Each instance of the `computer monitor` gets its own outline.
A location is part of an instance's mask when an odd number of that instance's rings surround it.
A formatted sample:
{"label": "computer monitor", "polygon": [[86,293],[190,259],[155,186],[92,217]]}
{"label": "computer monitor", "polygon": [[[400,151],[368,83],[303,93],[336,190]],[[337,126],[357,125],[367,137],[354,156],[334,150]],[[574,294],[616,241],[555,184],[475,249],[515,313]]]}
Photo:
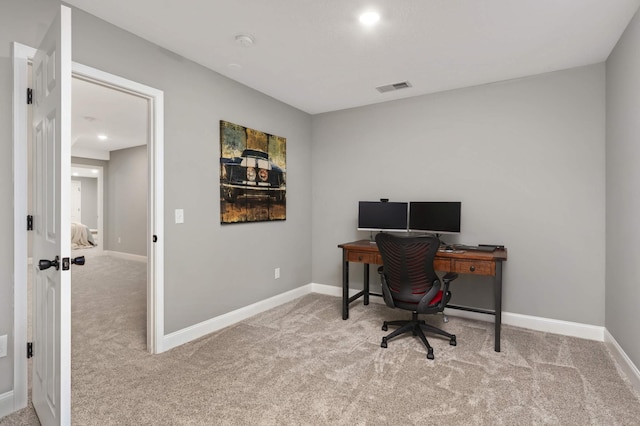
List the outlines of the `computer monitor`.
{"label": "computer monitor", "polygon": [[358,226],[358,231],[380,231],[403,232],[407,232],[408,216],[408,202],[381,202],[359,201]]}
{"label": "computer monitor", "polygon": [[409,231],[429,232],[435,234],[451,234],[460,233],[461,229],[461,202],[411,202],[409,209]]}

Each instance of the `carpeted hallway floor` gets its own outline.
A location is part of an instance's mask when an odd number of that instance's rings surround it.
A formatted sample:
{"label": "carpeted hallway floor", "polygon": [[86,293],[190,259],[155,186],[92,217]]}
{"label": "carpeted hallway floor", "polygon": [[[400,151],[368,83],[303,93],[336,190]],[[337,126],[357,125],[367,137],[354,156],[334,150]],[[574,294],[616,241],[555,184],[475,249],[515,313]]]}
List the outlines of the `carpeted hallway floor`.
{"label": "carpeted hallway floor", "polygon": [[[458,336],[458,347],[449,346],[447,339],[430,338],[437,359],[428,362],[420,342],[409,336],[390,341],[388,349],[380,349],[382,319],[398,319],[408,315],[375,303],[365,307],[359,302],[353,303],[348,322],[341,319],[340,298],[311,294],[160,355],[151,356],[145,352],[145,264],[102,256],[91,259],[97,270],[76,269],[73,276],[72,325],[72,420],[74,425],[356,425],[634,425],[640,423],[640,397],[620,375],[610,354],[602,343],[503,326],[502,353],[494,353],[492,324],[451,317],[448,324],[442,324],[439,317],[432,320]],[[39,424],[31,407],[0,420],[0,426]],[[122,270],[122,278],[112,283],[107,277]]]}

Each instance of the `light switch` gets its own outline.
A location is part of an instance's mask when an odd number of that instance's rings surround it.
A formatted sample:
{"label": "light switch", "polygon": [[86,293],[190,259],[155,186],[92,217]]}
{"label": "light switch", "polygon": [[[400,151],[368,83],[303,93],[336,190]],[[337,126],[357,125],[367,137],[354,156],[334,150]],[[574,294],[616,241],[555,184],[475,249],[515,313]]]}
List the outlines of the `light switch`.
{"label": "light switch", "polygon": [[2,335],[4,336],[0,336],[0,358],[3,357],[7,356],[7,335]]}
{"label": "light switch", "polygon": [[182,209],[176,209],[175,212],[175,223],[178,224],[184,223],[184,210]]}

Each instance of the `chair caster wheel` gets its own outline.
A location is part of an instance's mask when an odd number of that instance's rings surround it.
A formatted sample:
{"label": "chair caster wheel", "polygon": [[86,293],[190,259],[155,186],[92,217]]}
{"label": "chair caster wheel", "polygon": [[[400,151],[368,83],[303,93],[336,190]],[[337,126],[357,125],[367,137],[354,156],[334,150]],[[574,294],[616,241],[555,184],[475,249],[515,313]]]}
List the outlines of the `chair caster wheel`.
{"label": "chair caster wheel", "polygon": [[427,358],[431,360],[434,360],[434,355],[432,350],[430,350],[427,355]]}
{"label": "chair caster wheel", "polygon": [[456,338],[454,335],[450,340],[450,345],[453,346],[457,346],[457,343]]}
{"label": "chair caster wheel", "polygon": [[387,343],[386,339],[383,339],[380,346],[382,347],[380,348],[387,348]]}
{"label": "chair caster wheel", "polygon": [[388,329],[387,323],[385,322],[384,321],[382,328],[383,331],[387,331]]}

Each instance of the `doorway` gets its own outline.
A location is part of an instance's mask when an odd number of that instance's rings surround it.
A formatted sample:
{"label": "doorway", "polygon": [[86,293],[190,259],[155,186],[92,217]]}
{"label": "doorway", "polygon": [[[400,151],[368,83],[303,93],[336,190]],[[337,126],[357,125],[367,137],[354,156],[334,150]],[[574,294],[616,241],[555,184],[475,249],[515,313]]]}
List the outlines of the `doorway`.
{"label": "doorway", "polygon": [[84,65],[73,63],[73,77],[79,79],[113,89],[119,92],[145,99],[148,103],[148,115],[146,124],[147,134],[147,148],[146,152],[147,162],[147,214],[146,239],[147,273],[147,349],[150,353],[159,353],[164,351],[162,341],[164,334],[164,266],[164,243],[160,236],[164,227],[164,171],[163,167],[164,161],[164,115],[163,92],[145,85]]}
{"label": "doorway", "polygon": [[[164,291],[163,278],[164,247],[162,238],[164,225],[163,208],[163,130],[164,112],[162,91],[86,66],[74,63],[73,68],[74,77],[93,82],[132,94],[147,99],[149,106],[147,123],[148,133],[147,149],[148,177],[147,189],[148,203],[146,232],[147,262],[147,350],[152,353],[163,352],[164,323],[163,300]],[[27,377],[28,364],[24,352],[28,340],[27,335],[28,312],[27,305],[28,233],[24,223],[29,213],[28,206],[28,173],[27,130],[30,126],[26,101],[24,95],[31,84],[28,74],[29,63],[35,54],[35,49],[13,42],[12,49],[14,64],[14,97],[13,101],[14,125],[14,298],[14,408],[26,407],[28,394]]]}
{"label": "doorway", "polygon": [[[79,181],[80,193],[79,199],[80,208],[79,223],[86,224],[93,243],[92,251],[102,255],[104,247],[104,229],[103,225],[104,209],[104,180],[105,174],[103,166],[94,164],[88,165],[86,160],[74,160],[72,155],[72,162],[71,166],[72,176],[71,206],[72,214],[71,219],[73,223],[73,205],[74,191],[73,186],[75,181]],[[84,191],[84,197],[81,195]]]}

